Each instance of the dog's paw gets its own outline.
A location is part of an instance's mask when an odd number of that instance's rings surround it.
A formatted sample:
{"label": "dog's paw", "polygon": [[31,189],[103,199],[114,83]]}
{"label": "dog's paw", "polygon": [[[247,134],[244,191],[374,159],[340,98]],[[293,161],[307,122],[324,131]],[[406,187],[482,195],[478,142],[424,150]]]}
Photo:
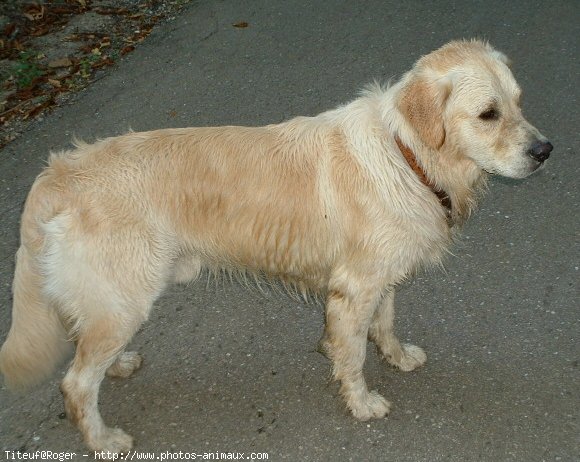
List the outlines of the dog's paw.
{"label": "dog's paw", "polygon": [[118,459],[120,454],[129,452],[133,446],[133,438],[129,435],[119,428],[106,428],[97,438],[87,441],[87,445],[93,450],[99,452],[103,452],[103,458]]}
{"label": "dog's paw", "polygon": [[111,377],[122,378],[127,378],[132,375],[135,371],[141,367],[142,363],[142,356],[136,352],[123,352],[117,359],[114,364],[109,367],[106,372],[107,376]]}
{"label": "dog's paw", "polygon": [[406,372],[411,371],[426,364],[427,356],[424,350],[417,346],[410,344],[402,344],[400,350],[385,356],[388,363]]}
{"label": "dog's paw", "polygon": [[364,421],[374,418],[382,418],[390,412],[391,403],[375,391],[371,391],[366,393],[361,397],[354,399],[354,397],[350,398],[347,404],[353,415],[353,416],[359,420]]}

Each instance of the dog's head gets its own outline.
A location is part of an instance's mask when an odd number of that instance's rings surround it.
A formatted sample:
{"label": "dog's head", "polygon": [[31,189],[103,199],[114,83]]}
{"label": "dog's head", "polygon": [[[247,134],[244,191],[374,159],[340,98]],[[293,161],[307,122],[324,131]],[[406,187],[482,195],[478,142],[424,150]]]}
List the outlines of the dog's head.
{"label": "dog's head", "polygon": [[404,77],[398,105],[400,111],[424,143],[433,149],[452,148],[473,161],[483,170],[513,178],[523,178],[537,170],[549,156],[553,147],[542,134],[523,117],[519,104],[521,92],[509,68],[509,62],[505,55],[486,44],[478,41],[459,41],[450,43],[419,60],[411,71]]}

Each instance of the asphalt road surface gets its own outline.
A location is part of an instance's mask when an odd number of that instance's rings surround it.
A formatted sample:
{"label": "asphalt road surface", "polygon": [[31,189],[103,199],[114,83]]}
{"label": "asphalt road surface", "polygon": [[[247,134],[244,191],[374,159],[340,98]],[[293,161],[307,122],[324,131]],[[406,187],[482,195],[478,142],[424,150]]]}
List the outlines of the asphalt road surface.
{"label": "asphalt road surface", "polygon": [[[131,344],[146,357],[143,369],[127,381],[106,379],[101,387],[100,408],[107,423],[121,427],[136,438],[136,451],[186,453],[223,452],[268,454],[270,461],[580,461],[579,183],[579,71],[580,3],[575,1],[341,1],[235,1],[194,2],[176,19],[157,28],[144,44],[68,105],[56,110],[0,153],[0,339],[9,328],[14,253],[18,243],[18,225],[22,202],[49,151],[70,147],[72,136],[90,140],[136,130],[195,125],[257,125],[281,121],[296,115],[312,115],[351,100],[366,83],[402,75],[418,57],[454,38],[483,37],[513,59],[513,71],[524,91],[523,108],[527,116],[556,146],[545,169],[524,181],[496,180],[446,262],[446,271],[423,272],[399,290],[397,331],[402,339],[425,347],[429,358],[426,367],[407,375],[382,364],[370,346],[365,370],[369,384],[393,402],[392,415],[382,420],[360,423],[349,416],[337,395],[337,385],[329,381],[330,363],[315,350],[324,322],[320,304],[299,302],[287,295],[224,280],[201,280],[187,287],[171,287],[158,302],[152,315]],[[7,450],[75,452],[81,461],[87,453],[79,434],[66,419],[58,386],[63,370],[52,379],[25,396],[15,396],[0,388],[0,459],[11,459]],[[248,28],[231,26],[246,21]]]}

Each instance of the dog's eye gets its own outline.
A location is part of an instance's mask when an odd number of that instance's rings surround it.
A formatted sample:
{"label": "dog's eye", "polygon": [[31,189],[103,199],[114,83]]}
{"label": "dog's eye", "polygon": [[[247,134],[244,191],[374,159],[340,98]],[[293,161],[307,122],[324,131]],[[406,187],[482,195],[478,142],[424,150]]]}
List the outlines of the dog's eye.
{"label": "dog's eye", "polygon": [[479,117],[481,119],[487,121],[497,120],[499,117],[499,112],[495,109],[492,108],[485,111],[480,114]]}

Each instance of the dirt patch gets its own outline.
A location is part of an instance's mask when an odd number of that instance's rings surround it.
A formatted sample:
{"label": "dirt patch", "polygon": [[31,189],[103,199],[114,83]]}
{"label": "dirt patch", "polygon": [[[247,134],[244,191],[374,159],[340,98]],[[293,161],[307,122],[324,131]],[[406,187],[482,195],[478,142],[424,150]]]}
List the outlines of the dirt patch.
{"label": "dirt patch", "polygon": [[184,6],[194,0],[46,0],[42,1],[2,0],[0,4],[0,148],[13,140],[35,120],[43,116],[46,111],[65,102],[71,94],[84,88],[102,74],[103,70],[118,61],[120,57],[130,52],[149,35],[153,28],[162,21],[174,18]]}

